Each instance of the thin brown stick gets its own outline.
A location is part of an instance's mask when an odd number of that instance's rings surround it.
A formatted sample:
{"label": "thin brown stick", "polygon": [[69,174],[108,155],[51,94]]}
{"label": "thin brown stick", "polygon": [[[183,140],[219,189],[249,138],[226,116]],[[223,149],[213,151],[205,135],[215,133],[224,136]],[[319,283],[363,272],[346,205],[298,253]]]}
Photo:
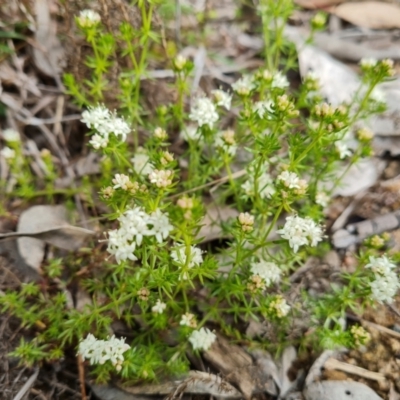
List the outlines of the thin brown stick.
{"label": "thin brown stick", "polygon": [[80,388],[81,392],[81,396],[82,400],[87,400],[86,390],[85,385],[85,376],[84,365],[83,360],[80,354],[78,354],[77,359],[78,368],[79,374]]}

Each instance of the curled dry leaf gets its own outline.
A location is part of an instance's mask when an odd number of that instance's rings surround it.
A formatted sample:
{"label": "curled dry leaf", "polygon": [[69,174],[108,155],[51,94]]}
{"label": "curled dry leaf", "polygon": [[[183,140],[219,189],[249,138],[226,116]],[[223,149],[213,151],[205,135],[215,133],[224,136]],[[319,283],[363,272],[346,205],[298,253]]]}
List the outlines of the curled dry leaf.
{"label": "curled dry leaf", "polygon": [[18,248],[20,254],[27,264],[37,270],[43,260],[45,248],[45,243],[70,251],[78,249],[82,244],[85,239],[94,234],[94,232],[86,229],[70,225],[67,221],[67,213],[64,206],[39,205],[30,208],[22,213],[18,223],[17,232],[6,233],[0,234],[0,239],[6,239],[17,238]]}
{"label": "curled dry leaf", "polygon": [[234,387],[219,376],[205,372],[199,371],[190,371],[187,376],[177,380],[177,379],[162,383],[158,383],[129,387],[121,387],[117,390],[123,391],[122,393],[138,396],[168,396],[168,399],[180,398],[183,393],[210,395],[219,398],[241,398],[242,394]]}
{"label": "curled dry leaf", "polygon": [[331,12],[343,19],[355,25],[366,28],[377,29],[387,29],[400,28],[400,7],[394,4],[385,3],[381,1],[367,1],[365,2],[351,2],[342,4],[334,8]]}
{"label": "curled dry leaf", "polygon": [[323,381],[321,382],[315,382],[307,386],[304,391],[304,396],[306,400],[336,400],[341,399],[364,400],[384,400],[379,396],[369,387],[359,382],[351,381]]}

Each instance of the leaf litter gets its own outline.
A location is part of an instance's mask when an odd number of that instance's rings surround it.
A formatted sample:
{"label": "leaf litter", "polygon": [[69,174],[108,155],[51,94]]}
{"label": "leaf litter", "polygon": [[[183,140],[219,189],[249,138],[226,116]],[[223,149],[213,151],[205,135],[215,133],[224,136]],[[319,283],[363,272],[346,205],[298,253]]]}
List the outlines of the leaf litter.
{"label": "leaf litter", "polygon": [[[50,10],[47,3],[40,0],[35,3],[38,10],[44,13],[36,12],[37,22],[36,38],[37,46],[32,48],[36,67],[40,74],[35,73],[26,74],[25,61],[14,57],[14,64],[0,63],[0,80],[2,84],[1,101],[9,107],[7,118],[22,130],[29,132],[34,125],[42,127],[40,137],[58,158],[67,180],[60,185],[64,187],[74,183],[78,177],[98,172],[98,163],[88,156],[86,165],[85,156],[79,155],[79,160],[84,166],[82,171],[70,171],[70,150],[63,147],[62,143],[68,143],[68,136],[64,129],[65,125],[74,124],[79,117],[74,106],[67,102],[60,119],[56,112],[56,96],[51,96],[37,109],[30,107],[33,102],[36,106],[45,93],[58,93],[59,87],[51,87],[44,85],[40,78],[41,74],[55,77],[60,73],[59,60],[63,58],[62,48],[56,38],[54,21],[49,21]],[[219,338],[217,345],[204,355],[204,361],[218,370],[218,375],[195,370],[179,384],[168,387],[174,388],[176,394],[189,393],[206,393],[218,397],[239,397],[243,395],[249,398],[258,390],[276,397],[279,392],[282,396],[292,385],[288,378],[288,371],[296,356],[292,349],[286,349],[280,370],[272,358],[256,356],[237,345],[232,345]],[[45,255],[45,243],[68,250],[77,250],[86,239],[92,236],[92,231],[70,225],[65,217],[65,209],[49,206],[34,206],[21,215],[17,232],[0,234],[0,247],[7,243],[18,243],[18,254],[23,262],[28,262],[38,271]],[[347,96],[357,83],[357,75],[347,66],[315,48],[299,48],[300,68],[303,74],[311,70],[319,74],[323,83],[325,96],[332,104]],[[256,38],[248,37],[237,29],[231,29],[237,40],[231,42],[229,51],[240,57],[246,47],[249,52],[242,57],[238,67],[230,67],[209,59],[203,50],[199,52],[198,74],[201,79],[208,74],[232,81],[226,74],[252,64],[257,65],[256,55],[260,48]],[[388,97],[389,109],[386,114],[372,125],[379,138],[391,138],[392,142],[380,144],[379,153],[392,150],[399,134],[396,123],[398,117],[397,82],[389,84],[383,89]],[[337,384],[330,380],[309,383],[304,393],[306,400],[330,400],[333,392],[339,398],[348,390],[358,396],[361,392],[365,399],[379,399],[357,384],[348,386],[348,382]],[[344,198],[353,196],[367,188],[375,189],[374,185],[380,178],[382,169],[366,169],[371,166],[366,164],[364,172],[366,180],[351,171],[348,175],[353,192],[336,193]],[[389,28],[391,15],[384,15],[385,20],[370,21],[366,14],[359,13],[358,18],[349,17],[351,4],[344,4],[336,8],[336,15],[361,26]],[[223,210],[215,211],[205,223],[205,230],[200,234],[208,240],[220,239],[221,232],[212,228],[212,220],[235,217],[237,210]],[[314,8],[331,6],[339,1],[298,1],[302,6]],[[55,140],[51,131],[46,130],[46,125],[52,125],[61,121],[65,123],[59,140]],[[135,400],[148,394],[144,386],[133,389]],[[376,335],[376,341],[387,347],[389,343]],[[362,364],[363,356],[352,354],[358,363]],[[373,224],[373,216],[365,214],[363,218]],[[47,115],[36,116],[42,106]],[[396,395],[393,384],[390,388],[391,398]],[[85,210],[80,207],[81,218],[86,219]],[[121,390],[118,395],[121,399],[128,398]],[[115,394],[107,396],[98,394],[99,398],[113,398]],[[364,182],[363,186],[354,188],[355,182]],[[34,22],[33,14],[26,10],[30,20]],[[352,5],[353,9],[363,7],[361,3]],[[390,318],[380,324],[390,326]],[[36,148],[44,146],[39,141],[35,141]],[[9,84],[18,90],[16,94],[14,90],[8,90]],[[37,160],[39,174],[44,171]],[[222,17],[234,18],[234,12]],[[33,250],[27,250],[29,240]],[[329,36],[319,42],[329,41]],[[159,387],[159,395],[165,395]],[[389,342],[394,350],[396,344]],[[1,166],[2,175],[5,169]],[[391,357],[384,352],[385,357]]]}

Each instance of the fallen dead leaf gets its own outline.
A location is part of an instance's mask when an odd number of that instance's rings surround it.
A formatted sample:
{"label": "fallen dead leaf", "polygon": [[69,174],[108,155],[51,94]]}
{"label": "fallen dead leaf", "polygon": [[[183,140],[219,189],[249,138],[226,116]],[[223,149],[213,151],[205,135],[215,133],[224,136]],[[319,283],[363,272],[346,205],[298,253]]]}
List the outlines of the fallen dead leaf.
{"label": "fallen dead leaf", "polygon": [[341,399],[364,400],[384,400],[379,396],[369,387],[359,382],[351,381],[323,381],[321,382],[314,382],[306,387],[303,393],[306,400],[336,400]]}
{"label": "fallen dead leaf", "polygon": [[183,393],[199,394],[204,394],[214,396],[217,398],[241,398],[242,394],[234,387],[219,376],[210,373],[199,371],[190,371],[187,376],[179,379],[171,380],[166,382],[143,385],[118,387],[123,393],[138,396],[166,396],[171,399],[181,397]]}
{"label": "fallen dead leaf", "polygon": [[36,46],[33,47],[33,53],[35,64],[42,73],[52,77],[57,77],[61,71],[61,64],[64,57],[64,50],[59,40],[56,35],[56,24],[51,19],[49,3],[49,0],[35,0],[36,24],[35,38],[36,42]]}
{"label": "fallen dead leaf", "polygon": [[298,5],[305,8],[312,9],[317,9],[324,8],[338,4],[342,3],[343,2],[347,0],[295,0],[294,2]]}
{"label": "fallen dead leaf", "polygon": [[46,205],[38,205],[30,208],[22,213],[18,223],[17,232],[13,232],[0,234],[0,239],[6,239],[17,238],[18,248],[20,254],[24,261],[34,269],[38,270],[43,260],[46,242],[60,248],[71,251],[79,248],[85,239],[94,234],[94,232],[86,229],[70,225],[67,221],[65,207],[61,205],[56,206]]}
{"label": "fallen dead leaf", "polygon": [[241,347],[231,344],[222,337],[218,337],[218,339],[209,350],[204,353],[204,357],[215,367],[221,372],[227,381],[240,389],[246,399],[250,399],[253,393],[267,392],[276,394],[276,387],[273,379],[271,375],[265,375],[264,370],[254,363],[250,355],[244,351]]}
{"label": "fallen dead leaf", "polygon": [[366,2],[354,2],[341,4],[330,11],[339,17],[357,26],[374,29],[387,29],[400,28],[400,7],[394,4],[385,3],[380,1],[368,1]]}
{"label": "fallen dead leaf", "polygon": [[333,195],[335,196],[339,195],[344,197],[353,196],[362,191],[374,185],[383,171],[386,165],[386,162],[381,160],[376,160],[372,158],[365,158],[356,164],[351,166],[347,172],[346,171],[347,166],[344,166],[337,170],[336,176],[339,177],[345,174],[338,187],[334,190]]}

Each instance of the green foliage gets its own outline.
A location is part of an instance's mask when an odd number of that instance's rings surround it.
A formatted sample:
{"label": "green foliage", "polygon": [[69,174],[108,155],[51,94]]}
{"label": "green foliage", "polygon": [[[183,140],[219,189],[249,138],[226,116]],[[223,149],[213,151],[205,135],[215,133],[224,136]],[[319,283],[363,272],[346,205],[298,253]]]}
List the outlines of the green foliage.
{"label": "green foliage", "polygon": [[[395,267],[388,259],[377,259],[386,244],[376,240],[366,243],[355,272],[341,275],[328,292],[312,296],[306,292],[292,304],[290,274],[302,266],[310,255],[320,255],[328,250],[320,224],[324,209],[341,177],[335,172],[345,158],[350,166],[371,153],[371,134],[354,126],[384,108],[375,91],[376,85],[392,75],[391,63],[387,60],[363,65],[363,82],[351,102],[335,106],[322,102],[318,80],[312,75],[307,76],[297,92],[291,91],[285,73],[294,63],[293,47],[284,42],[283,29],[293,9],[292,1],[262,0],[259,9],[266,46],[265,67],[244,76],[232,85],[233,95],[219,90],[212,91],[211,96],[192,99],[191,110],[187,112],[190,82],[193,75],[193,62],[179,55],[170,64],[175,74],[176,103],[160,105],[152,115],[145,115],[140,105],[140,78],[146,73],[150,58],[150,45],[159,42],[159,33],[153,31],[152,18],[156,3],[140,1],[137,5],[142,17],[142,27],[137,30],[125,23],[120,26],[118,38],[106,32],[97,15],[77,17],[77,23],[92,51],[85,61],[92,73],[83,83],[70,74],[65,75],[64,82],[76,103],[87,108],[81,117],[88,127],[91,146],[102,155],[101,175],[92,181],[84,179],[82,192],[90,194],[94,187],[109,209],[108,246],[101,261],[83,257],[73,261],[53,260],[43,269],[45,285],[25,284],[19,294],[10,291],[0,298],[0,306],[20,319],[23,326],[38,329],[34,342],[22,342],[13,353],[29,364],[61,357],[64,349],[73,346],[86,359],[91,359],[93,377],[102,383],[118,372],[126,382],[155,379],[160,376],[182,374],[189,368],[186,352],[207,349],[214,337],[205,327],[218,329],[235,340],[248,340],[240,326],[252,320],[270,322],[276,329],[276,343],[258,343],[279,351],[286,344],[293,322],[300,314],[307,314],[312,332],[307,339],[314,347],[357,346],[367,340],[361,329],[345,330],[343,322],[348,311],[359,313],[368,305],[380,300],[372,284],[385,275],[375,264],[383,263],[386,273]],[[224,239],[217,248],[202,241],[203,218],[212,201],[222,209],[237,208],[240,216],[216,222]],[[17,196],[33,198],[30,171],[22,157],[21,144],[14,142],[9,144],[16,155],[7,161],[17,180]],[[108,357],[109,348],[95,356],[88,350],[92,334],[97,347],[109,342],[122,344],[109,335],[114,320],[132,334],[121,359]],[[108,74],[119,56],[131,64],[118,78],[119,112],[112,112],[101,104],[109,87]],[[70,305],[64,293],[69,282],[75,282],[90,295],[90,303],[78,310]],[[174,157],[169,139],[171,132],[180,133],[187,145],[178,162]],[[48,154],[42,154],[49,171],[47,191],[57,174]],[[138,147],[137,127],[144,132],[143,147]],[[65,283],[61,275],[64,265],[72,276]],[[211,342],[207,344],[196,339],[197,334]],[[125,140],[127,126],[133,140]],[[236,113],[230,112],[231,100]]]}

